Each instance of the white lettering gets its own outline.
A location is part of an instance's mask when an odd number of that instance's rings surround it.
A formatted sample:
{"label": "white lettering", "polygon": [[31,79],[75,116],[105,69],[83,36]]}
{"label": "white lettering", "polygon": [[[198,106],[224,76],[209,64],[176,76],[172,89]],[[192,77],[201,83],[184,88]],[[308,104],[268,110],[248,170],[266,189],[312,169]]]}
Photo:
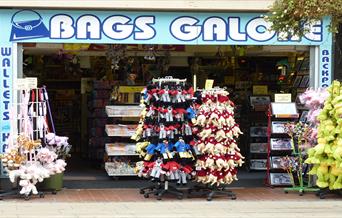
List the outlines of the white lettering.
{"label": "white lettering", "polygon": [[135,24],[136,26],[140,31],[135,33],[135,39],[138,40],[145,40],[152,39],[155,35],[156,33],[154,29],[150,25],[154,24],[155,22],[155,18],[152,16],[146,16],[144,17],[139,17],[135,20]]}
{"label": "white lettering", "polygon": [[171,23],[171,27],[170,30],[172,35],[179,40],[186,41],[190,41],[195,39],[199,37],[201,33],[201,26],[199,26],[195,25],[200,21],[196,19],[191,17],[181,17],[179,18],[178,18]]}
{"label": "white lettering", "polygon": [[72,17],[71,17],[67,15],[55,15],[57,16],[53,16],[50,21],[50,38],[57,39],[67,39],[73,37],[74,33],[74,29],[73,25],[74,21],[73,21]]}
{"label": "white lettering", "polygon": [[269,31],[271,25],[268,21],[267,23],[263,18],[257,18],[250,20],[246,27],[246,31],[249,37],[254,40],[257,41],[267,41],[271,39],[272,39],[275,34],[275,32],[273,31]]}
{"label": "white lettering", "polygon": [[129,37],[132,33],[134,28],[132,24],[128,24],[131,20],[128,18],[124,16],[111,16],[106,19],[103,24],[103,31],[105,35],[112,39],[116,39],[120,40],[121,39],[125,39]]}
{"label": "white lettering", "polygon": [[240,20],[239,18],[231,17],[233,18],[228,18],[229,28],[229,36],[232,40],[239,41],[246,41],[246,33],[241,33],[240,30]]}
{"label": "white lettering", "polygon": [[310,29],[310,31],[304,35],[305,37],[306,38],[311,41],[315,41],[319,42],[322,41],[322,22],[320,21],[318,21],[312,24],[306,24],[306,27]]}
{"label": "white lettering", "polygon": [[223,19],[216,17],[211,17],[213,18],[209,18],[204,22],[203,27],[204,32],[203,35],[203,40],[207,41],[211,41],[215,40],[219,41],[223,41],[227,40],[227,25]]}
{"label": "white lettering", "polygon": [[100,21],[97,17],[90,15],[86,15],[79,18],[76,23],[77,23],[77,29],[76,38],[81,39],[98,39],[102,38],[99,36],[101,35],[100,30]]}

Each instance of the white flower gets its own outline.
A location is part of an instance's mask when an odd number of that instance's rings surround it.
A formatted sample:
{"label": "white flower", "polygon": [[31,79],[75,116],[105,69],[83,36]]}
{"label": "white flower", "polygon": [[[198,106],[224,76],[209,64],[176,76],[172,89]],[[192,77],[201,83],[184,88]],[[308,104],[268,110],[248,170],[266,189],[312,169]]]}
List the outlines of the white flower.
{"label": "white flower", "polygon": [[274,15],[278,13],[276,12],[271,13]]}

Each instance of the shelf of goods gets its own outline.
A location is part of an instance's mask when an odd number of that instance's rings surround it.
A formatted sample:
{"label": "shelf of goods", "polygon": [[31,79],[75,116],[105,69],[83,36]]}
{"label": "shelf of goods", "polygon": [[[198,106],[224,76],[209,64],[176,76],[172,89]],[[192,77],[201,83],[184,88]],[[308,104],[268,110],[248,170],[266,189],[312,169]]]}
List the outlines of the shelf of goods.
{"label": "shelf of goods", "polygon": [[266,139],[267,141],[267,127],[265,126],[251,126],[249,135],[250,135],[249,153],[250,153],[249,169],[252,170],[267,170],[267,157],[266,159],[268,146]]}
{"label": "shelf of goods", "polygon": [[106,112],[109,118],[110,117],[140,117],[140,115],[142,108],[138,105],[112,105],[110,106],[106,106]]}
{"label": "shelf of goods", "polygon": [[291,180],[290,176],[282,166],[282,161],[283,162],[285,158],[293,156],[293,151],[294,145],[293,141],[286,131],[288,124],[297,121],[298,117],[297,113],[280,114],[273,111],[273,108],[279,107],[283,110],[288,110],[291,106],[295,107],[294,103],[272,103],[272,108],[271,110],[271,106],[269,110],[268,127],[268,134],[269,146],[267,171],[268,175],[268,179],[269,185],[274,186],[291,186]]}
{"label": "shelf of goods", "polygon": [[136,145],[132,143],[122,143],[116,142],[118,143],[109,143],[105,144],[105,149],[108,156],[138,156],[137,152],[136,154],[135,151],[135,147]]}
{"label": "shelf of goods", "polygon": [[136,130],[137,125],[131,125],[113,124],[109,124],[105,125],[105,130],[108,136],[113,137],[131,137],[135,132],[135,128]]}
{"label": "shelf of goods", "polygon": [[267,171],[267,155],[268,151],[267,132],[267,111],[270,101],[270,96],[266,95],[253,95],[249,97],[249,107],[250,105],[248,117],[249,127],[249,135],[248,133],[249,143],[248,157],[249,163],[249,170],[262,171]]}
{"label": "shelf of goods", "polygon": [[119,161],[117,162],[106,162],[105,165],[105,169],[108,174],[108,176],[136,176],[136,173],[135,175],[133,166],[128,163],[121,161],[123,162],[119,162]]}
{"label": "shelf of goods", "polygon": [[[106,134],[110,137],[118,137],[114,143],[105,143],[105,151],[108,157],[108,162],[105,163],[105,168],[109,176],[119,177],[120,176],[136,176],[133,169],[135,164],[134,159],[139,155],[135,153],[135,144],[127,142],[127,138],[129,138],[135,133],[137,125],[131,124],[105,124],[105,130]],[[106,113],[109,118],[122,118],[121,121],[123,121],[127,118],[139,118],[142,108],[138,105],[109,105],[105,107]]]}

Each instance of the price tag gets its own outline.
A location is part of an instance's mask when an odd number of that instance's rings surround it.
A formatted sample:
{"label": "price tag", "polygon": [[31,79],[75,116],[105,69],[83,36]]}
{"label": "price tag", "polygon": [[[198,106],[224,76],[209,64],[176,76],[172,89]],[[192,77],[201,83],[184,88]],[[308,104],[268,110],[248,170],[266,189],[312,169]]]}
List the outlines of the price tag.
{"label": "price tag", "polygon": [[291,94],[287,93],[285,94],[275,94],[275,102],[280,103],[290,103],[291,101]]}
{"label": "price tag", "polygon": [[25,78],[25,79],[27,83],[27,88],[30,89],[36,89],[37,87],[38,82],[36,77],[29,77]]}
{"label": "price tag", "polygon": [[27,88],[27,84],[26,79],[22,78],[18,78],[16,81],[15,85],[15,89],[18,90],[26,90]]}
{"label": "price tag", "polygon": [[207,79],[205,83],[205,89],[208,90],[213,88],[214,80],[211,80]]}
{"label": "price tag", "polygon": [[120,86],[119,89],[119,93],[140,93],[144,88],[144,86]]}
{"label": "price tag", "polygon": [[268,87],[265,85],[256,85],[254,86],[253,87],[253,95],[267,95],[268,93]]}

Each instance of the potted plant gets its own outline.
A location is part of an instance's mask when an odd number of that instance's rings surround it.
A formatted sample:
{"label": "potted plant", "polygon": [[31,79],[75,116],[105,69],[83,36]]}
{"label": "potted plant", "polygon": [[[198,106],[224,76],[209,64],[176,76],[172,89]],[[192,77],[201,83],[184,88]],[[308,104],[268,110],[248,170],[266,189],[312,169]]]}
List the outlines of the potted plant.
{"label": "potted plant", "polygon": [[[68,137],[60,136],[55,135],[57,134],[52,133],[48,133],[45,138],[46,140],[46,148],[47,148],[51,151],[55,152],[57,155],[57,161],[66,162],[66,159],[70,157],[70,151],[72,146],[68,142]],[[64,171],[60,172],[56,172],[48,178],[44,180],[42,184],[42,188],[45,190],[52,190],[53,193],[55,193],[63,188],[63,185]]]}

